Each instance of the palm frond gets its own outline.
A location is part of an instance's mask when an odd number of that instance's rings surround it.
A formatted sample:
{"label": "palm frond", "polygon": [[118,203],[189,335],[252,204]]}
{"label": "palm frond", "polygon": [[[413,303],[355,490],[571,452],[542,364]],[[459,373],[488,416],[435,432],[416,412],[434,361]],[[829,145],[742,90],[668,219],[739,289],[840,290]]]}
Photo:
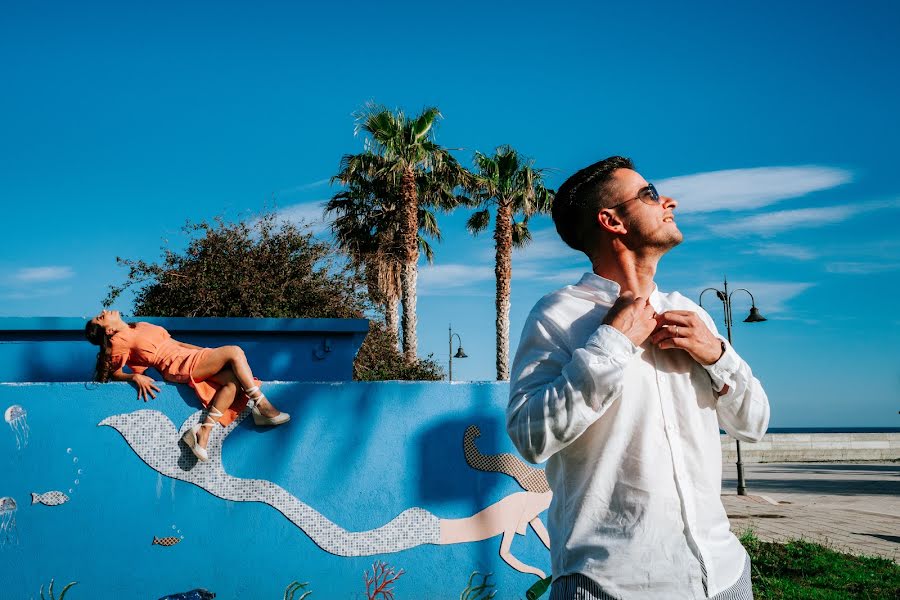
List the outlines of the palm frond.
{"label": "palm frond", "polygon": [[533,238],[528,226],[527,218],[520,222],[513,222],[512,227],[512,244],[514,248],[523,248],[529,244]]}
{"label": "palm frond", "polygon": [[438,241],[441,241],[441,233],[435,214],[431,211],[419,208],[419,230]]}
{"label": "palm frond", "polygon": [[421,140],[431,131],[432,127],[437,119],[441,118],[441,114],[437,107],[427,107],[419,116],[412,125],[413,141],[417,142]]}
{"label": "palm frond", "polygon": [[420,252],[425,255],[428,264],[433,264],[434,258],[434,254],[433,249],[426,239],[419,235],[418,240]]}
{"label": "palm frond", "polygon": [[466,224],[467,230],[474,235],[476,235],[486,229],[490,223],[490,214],[488,209],[483,209],[472,214],[469,218]]}

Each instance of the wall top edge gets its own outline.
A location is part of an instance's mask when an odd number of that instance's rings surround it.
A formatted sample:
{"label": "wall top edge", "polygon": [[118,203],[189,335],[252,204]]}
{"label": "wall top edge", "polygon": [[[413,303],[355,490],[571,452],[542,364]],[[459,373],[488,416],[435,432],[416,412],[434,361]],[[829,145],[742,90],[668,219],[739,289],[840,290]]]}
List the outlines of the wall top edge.
{"label": "wall top edge", "polygon": [[[301,385],[306,386],[380,386],[389,385],[394,386],[398,385],[403,386],[481,386],[485,387],[502,386],[508,386],[508,382],[502,381],[468,381],[464,382],[391,380],[375,381],[308,381],[268,380],[264,382],[267,387],[284,385],[289,386]],[[56,382],[38,381],[18,382],[0,381],[0,387],[73,387],[118,386],[131,387],[131,383],[123,382],[110,382],[102,384],[91,381],[74,381]],[[155,385],[163,387],[175,387],[182,384],[171,383],[161,380],[156,380]]]}
{"label": "wall top edge", "polygon": [[[277,334],[310,332],[317,333],[366,333],[369,329],[369,319],[323,319],[317,318],[305,319],[283,318],[238,318],[204,317],[191,318],[181,317],[141,317],[126,318],[128,322],[144,321],[163,326],[169,331],[190,332],[257,332]],[[81,334],[89,317],[48,317],[0,317],[0,333],[13,334],[19,332],[77,332]]]}

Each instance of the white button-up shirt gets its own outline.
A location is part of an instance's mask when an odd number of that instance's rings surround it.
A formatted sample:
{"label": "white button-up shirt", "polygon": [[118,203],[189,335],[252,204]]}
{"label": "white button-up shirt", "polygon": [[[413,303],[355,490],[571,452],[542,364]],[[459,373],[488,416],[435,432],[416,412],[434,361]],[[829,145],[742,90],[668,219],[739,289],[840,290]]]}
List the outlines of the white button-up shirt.
{"label": "white button-up shirt", "polygon": [[[618,284],[589,272],[575,285],[553,292],[538,302],[527,319],[513,365],[507,419],[508,434],[522,455],[531,463],[547,462],[546,473],[554,495],[548,517],[553,578],[580,572],[597,582],[607,593],[618,598],[676,599],[712,596],[734,584],[742,574],[747,554],[731,531],[720,497],[722,464],[719,427],[742,441],[758,441],[766,430],[770,413],[766,394],[748,366],[725,341],[725,352],[715,364],[704,367],[681,349],[659,350],[648,341],[637,348],[622,332],[601,323],[621,291]],[[678,293],[660,293],[656,288],[648,300],[658,314],[670,310],[696,311],[710,330],[718,335],[713,321],[703,309]]]}

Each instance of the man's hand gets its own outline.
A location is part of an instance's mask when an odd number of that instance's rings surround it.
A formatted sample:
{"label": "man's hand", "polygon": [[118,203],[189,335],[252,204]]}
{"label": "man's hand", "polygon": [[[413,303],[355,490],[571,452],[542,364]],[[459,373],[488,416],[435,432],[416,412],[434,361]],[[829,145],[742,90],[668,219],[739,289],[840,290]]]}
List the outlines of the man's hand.
{"label": "man's hand", "polygon": [[626,291],[621,294],[607,314],[603,322],[621,332],[632,341],[635,346],[639,346],[644,343],[657,326],[655,311],[645,298],[635,297],[633,293]]}
{"label": "man's hand", "polygon": [[724,352],[721,340],[712,333],[699,316],[695,312],[680,310],[673,310],[658,315],[657,320],[660,326],[650,338],[651,342],[661,349],[669,349],[676,348],[686,350],[699,364],[710,365],[718,361]]}
{"label": "man's hand", "polygon": [[155,381],[150,377],[142,374],[134,374],[132,377],[132,381],[138,389],[138,398],[143,400],[145,402],[152,398],[154,400],[156,396],[155,393],[160,393],[160,388],[155,385]]}

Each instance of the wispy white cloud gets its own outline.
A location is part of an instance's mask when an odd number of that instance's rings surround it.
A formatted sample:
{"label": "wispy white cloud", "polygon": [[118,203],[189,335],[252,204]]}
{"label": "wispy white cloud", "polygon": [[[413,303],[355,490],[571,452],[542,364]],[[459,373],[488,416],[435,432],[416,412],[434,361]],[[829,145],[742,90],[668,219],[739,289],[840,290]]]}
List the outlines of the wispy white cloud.
{"label": "wispy white cloud", "polygon": [[44,287],[38,286],[36,287],[0,291],[0,299],[14,301],[24,301],[42,298],[68,295],[73,291],[71,286],[61,286]]}
{"label": "wispy white cloud", "polygon": [[424,266],[419,269],[417,284],[417,293],[424,295],[432,295],[440,293],[453,293],[465,291],[471,291],[480,284],[494,279],[494,270],[492,265],[479,265],[446,263]]}
{"label": "wispy white cloud", "polygon": [[330,178],[323,179],[273,192],[276,197],[281,197],[309,190],[320,188],[326,185],[330,182]]}
{"label": "wispy white cloud", "polygon": [[317,234],[321,233],[329,229],[329,225],[325,218],[324,212],[324,208],[327,201],[323,200],[316,200],[308,202],[300,203],[281,208],[277,210],[277,216],[293,223],[305,223],[310,226],[313,232]]}
{"label": "wispy white cloud", "polygon": [[541,261],[578,258],[584,256],[566,245],[559,236],[555,227],[538,230],[532,233],[532,241],[522,249],[514,249],[513,254],[514,265],[517,261]]}
{"label": "wispy white cloud", "polygon": [[658,181],[656,185],[661,192],[680,201],[677,210],[680,213],[707,212],[724,210],[736,211],[760,208],[788,199],[831,188],[852,181],[852,174],[844,169],[812,165],[810,166],[782,167],[777,166],[716,171],[675,177]]}
{"label": "wispy white cloud", "polygon": [[858,275],[864,275],[891,271],[900,269],[900,262],[889,262],[885,263],[869,262],[840,261],[830,263],[826,265],[826,272],[837,274]]}
{"label": "wispy white cloud", "polygon": [[[783,282],[738,280],[729,282],[729,293],[742,288],[747,289],[752,293],[756,305],[762,314],[767,317],[771,314],[777,314],[783,318],[790,318],[789,302],[816,284],[808,282]],[[748,311],[751,303],[749,296],[743,292],[735,292],[733,296],[733,312],[736,319]],[[721,312],[721,304],[712,291],[703,295],[704,306],[716,319]],[[687,293],[688,297],[697,298],[700,292],[707,287],[722,289],[722,282],[712,281],[706,285],[697,287]]]}
{"label": "wispy white cloud", "polygon": [[559,270],[549,270],[542,272],[535,273],[533,279],[543,282],[554,283],[561,286],[577,283],[585,273],[591,270],[590,265],[586,264],[584,268],[575,268]]}
{"label": "wispy white cloud", "polygon": [[74,272],[70,266],[42,266],[36,267],[21,268],[13,274],[12,279],[17,282],[26,283],[43,283],[68,279],[74,277]]}
{"label": "wispy white cloud", "polygon": [[742,254],[747,254],[780,258],[788,258],[798,260],[811,260],[819,256],[810,249],[802,246],[776,243],[762,243],[756,245],[752,248],[743,251]]}
{"label": "wispy white cloud", "polygon": [[878,201],[832,206],[776,211],[754,215],[733,220],[713,226],[713,231],[719,235],[736,236],[750,234],[768,237],[789,229],[812,228],[842,222],[856,215],[877,210],[900,208],[900,199],[890,201]]}
{"label": "wispy white cloud", "polygon": [[[478,295],[493,296],[495,292],[495,271],[492,263],[472,264],[446,263],[419,267],[417,291],[420,295],[450,294],[457,295]],[[525,283],[538,282],[560,284],[577,283],[586,269],[560,269],[548,264],[540,265],[521,265],[514,262],[512,284],[515,288]]]}

